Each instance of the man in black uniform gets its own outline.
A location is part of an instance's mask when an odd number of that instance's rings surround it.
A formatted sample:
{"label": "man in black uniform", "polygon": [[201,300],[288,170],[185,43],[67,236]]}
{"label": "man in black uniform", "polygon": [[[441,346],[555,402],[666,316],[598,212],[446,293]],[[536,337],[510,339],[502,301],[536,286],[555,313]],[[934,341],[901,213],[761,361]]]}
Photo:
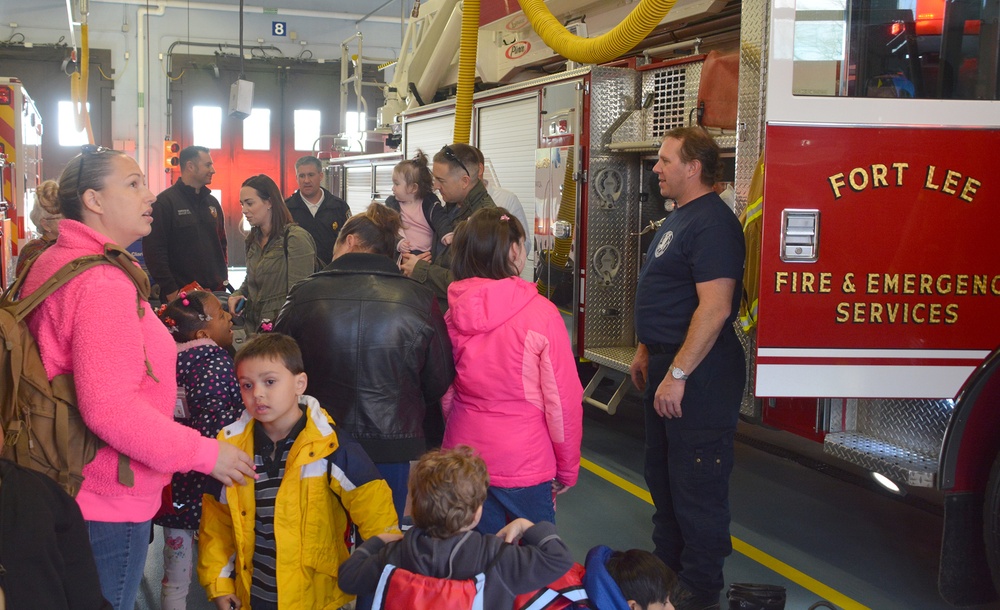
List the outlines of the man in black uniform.
{"label": "man in black uniform", "polygon": [[325,266],[331,262],[334,246],[340,230],[351,215],[350,209],[345,201],[335,196],[321,186],[322,174],[322,166],[320,160],[313,156],[304,156],[297,160],[295,165],[299,190],[286,200],[286,204],[295,222],[308,231],[313,238],[316,246],[316,254]]}
{"label": "man in black uniform", "polygon": [[146,265],[153,280],[160,288],[161,301],[165,303],[174,299],[181,287],[195,281],[208,290],[223,290],[228,276],[227,238],[221,206],[208,187],[215,172],[209,149],[198,146],[189,146],[179,153],[180,178],[176,183],[159,194],[152,210],[153,220],[150,234],[143,238],[143,253]]}
{"label": "man in black uniform", "polygon": [[699,128],[679,128],[666,133],[654,168],[662,196],[675,200],[676,208],[654,236],[639,278],[635,318],[639,345],[630,369],[634,384],[644,392],[646,431],[645,478],[655,505],[653,538],[655,553],[680,577],[669,599],[678,610],[718,609],[723,580],[722,565],[732,550],[729,529],[728,481],[733,465],[733,443],[745,378],[744,352],[732,325],[738,310],[745,249],[741,226],[732,211],[712,189],[721,171],[718,146]]}

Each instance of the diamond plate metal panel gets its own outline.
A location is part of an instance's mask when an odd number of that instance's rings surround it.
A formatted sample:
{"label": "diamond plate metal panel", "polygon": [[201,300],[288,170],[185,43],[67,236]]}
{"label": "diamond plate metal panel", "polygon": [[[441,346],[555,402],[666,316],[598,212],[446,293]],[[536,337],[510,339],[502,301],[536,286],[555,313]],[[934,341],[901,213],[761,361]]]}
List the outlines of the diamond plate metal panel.
{"label": "diamond plate metal panel", "polygon": [[844,410],[832,409],[831,430],[824,442],[826,452],[873,471],[877,471],[912,486],[934,486],[942,441],[953,410],[951,400],[921,400],[851,399],[844,401]]}
{"label": "diamond plate metal panel", "polygon": [[609,147],[613,132],[626,122],[640,102],[638,77],[634,71],[616,68],[594,67],[592,72],[590,98],[591,102],[590,124],[591,144],[588,171],[587,250],[581,264],[586,266],[587,273],[584,333],[584,349],[605,348],[635,349],[634,308],[635,289],[638,273],[638,243],[636,235],[639,219],[639,168],[633,155],[614,153]]}
{"label": "diamond plate metal panel", "polygon": [[953,409],[951,401],[937,400],[886,400],[859,400],[857,412],[857,431],[879,439],[905,449],[936,458],[939,454],[943,437]]}
{"label": "diamond plate metal panel", "polygon": [[585,350],[584,357],[599,365],[603,365],[618,371],[625,373],[629,373],[630,366],[636,351],[636,347],[613,347],[611,348],[597,348],[589,350]]}
{"label": "diamond plate metal panel", "polygon": [[767,39],[769,3],[765,0],[743,0],[741,11],[740,69],[736,152],[736,182],[734,186],[737,197],[736,211],[741,214],[747,204],[747,195],[755,167],[764,144],[764,99],[766,91],[766,75]]}
{"label": "diamond plate metal panel", "polygon": [[880,472],[893,480],[915,487],[934,487],[937,470],[937,460],[922,454],[904,449],[892,444],[860,434],[842,432],[827,435],[824,444],[825,452],[860,466],[870,471]]}
{"label": "diamond plate metal panel", "polygon": [[616,129],[627,121],[632,112],[638,108],[641,102],[639,97],[638,80],[635,71],[629,69],[595,66],[592,70],[590,98],[590,135],[591,157],[611,152],[610,145],[612,136]]}
{"label": "diamond plate metal panel", "polygon": [[[635,347],[634,324],[635,289],[638,275],[639,261],[637,230],[639,211],[638,182],[639,169],[634,158],[627,155],[602,155],[590,158],[588,190],[588,231],[587,252],[584,261],[587,271],[584,349],[591,349],[601,347]],[[616,181],[622,185],[618,197],[614,198]]]}

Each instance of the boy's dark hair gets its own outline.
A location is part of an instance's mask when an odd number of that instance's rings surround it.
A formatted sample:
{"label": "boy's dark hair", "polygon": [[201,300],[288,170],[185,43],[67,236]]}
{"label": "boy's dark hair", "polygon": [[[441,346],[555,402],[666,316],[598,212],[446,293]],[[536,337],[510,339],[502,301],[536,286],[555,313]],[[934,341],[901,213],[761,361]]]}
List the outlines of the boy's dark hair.
{"label": "boy's dark hair", "polygon": [[177,343],[182,343],[194,340],[198,331],[203,329],[207,326],[209,319],[206,313],[205,305],[210,296],[208,292],[195,290],[197,291],[186,292],[184,297],[179,296],[169,303],[157,309],[156,313],[160,320],[165,324]]}
{"label": "boy's dark hair", "polygon": [[460,445],[450,450],[435,450],[425,453],[411,472],[409,491],[412,501],[412,517],[415,524],[433,537],[443,539],[454,535],[471,524],[477,511],[485,502],[489,480],[485,462],[468,446]]}
{"label": "boy's dark hair", "polygon": [[657,557],[646,550],[632,549],[627,551],[615,551],[607,561],[606,566],[608,573],[618,585],[627,601],[632,600],[644,608],[653,603],[666,603],[676,580],[676,574]]}
{"label": "boy's dark hair", "polygon": [[263,333],[255,336],[244,344],[244,345],[236,354],[234,361],[237,370],[241,362],[252,359],[279,360],[295,376],[305,371],[302,353],[294,338],[280,333]]}
{"label": "boy's dark hair", "polygon": [[452,248],[453,257],[451,267],[456,280],[478,277],[490,279],[502,279],[519,275],[509,255],[511,246],[525,238],[525,232],[518,219],[506,209],[497,207],[479,209],[456,228]]}

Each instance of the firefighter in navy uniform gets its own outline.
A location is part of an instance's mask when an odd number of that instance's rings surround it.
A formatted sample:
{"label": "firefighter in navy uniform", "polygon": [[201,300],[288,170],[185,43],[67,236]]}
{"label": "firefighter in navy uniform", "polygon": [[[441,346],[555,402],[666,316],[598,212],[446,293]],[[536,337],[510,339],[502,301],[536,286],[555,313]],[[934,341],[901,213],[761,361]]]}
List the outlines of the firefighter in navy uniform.
{"label": "firefighter in navy uniform", "polygon": [[639,345],[630,369],[634,384],[643,391],[646,426],[645,477],[655,506],[653,538],[655,553],[680,577],[669,598],[678,610],[717,609],[724,584],[722,567],[731,550],[728,484],[733,465],[733,442],[745,381],[745,354],[732,326],[738,310],[745,251],[743,234],[738,219],[713,189],[721,170],[718,146],[699,128],[679,128],[666,133],[654,168],[662,196],[675,200],[676,208],[654,236],[638,281],[635,318]]}
{"label": "firefighter in navy uniform", "polygon": [[324,266],[331,262],[334,248],[340,229],[352,215],[347,203],[321,186],[321,181],[323,176],[322,165],[319,159],[313,156],[305,156],[298,159],[295,164],[297,181],[300,188],[291,196],[285,202],[294,220],[312,236],[316,246],[316,254]]}
{"label": "firefighter in navy uniform", "polygon": [[189,146],[180,151],[179,160],[181,171],[180,179],[158,195],[152,210],[153,220],[151,232],[141,240],[145,263],[154,282],[159,285],[161,302],[166,303],[176,298],[180,288],[196,281],[207,290],[222,291],[228,278],[227,238],[221,205],[211,193],[209,186],[215,171],[209,149],[198,146]]}

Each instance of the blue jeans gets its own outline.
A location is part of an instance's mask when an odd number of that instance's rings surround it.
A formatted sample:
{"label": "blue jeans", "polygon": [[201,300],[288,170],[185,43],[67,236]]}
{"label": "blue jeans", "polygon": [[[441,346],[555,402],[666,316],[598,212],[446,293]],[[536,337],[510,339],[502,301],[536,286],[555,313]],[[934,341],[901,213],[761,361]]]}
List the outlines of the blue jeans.
{"label": "blue jeans", "polygon": [[109,522],[87,521],[86,523],[103,595],[112,605],[115,610],[133,610],[143,575],[149,543],[151,521],[137,523],[125,522]]}
{"label": "blue jeans", "polygon": [[555,522],[555,510],[552,495],[552,485],[549,481],[534,486],[515,488],[505,488],[490,486],[483,507],[482,517],[476,529],[483,534],[495,534],[512,520],[518,518],[525,518],[534,523],[542,521]]}

